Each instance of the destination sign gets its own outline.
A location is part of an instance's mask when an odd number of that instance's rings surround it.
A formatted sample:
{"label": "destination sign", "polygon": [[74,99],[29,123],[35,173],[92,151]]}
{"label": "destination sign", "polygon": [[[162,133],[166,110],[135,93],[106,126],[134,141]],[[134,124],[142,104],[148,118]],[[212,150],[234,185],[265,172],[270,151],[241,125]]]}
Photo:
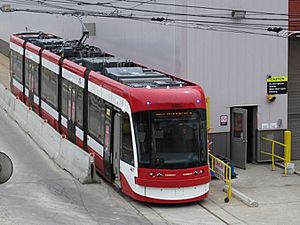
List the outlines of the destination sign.
{"label": "destination sign", "polygon": [[154,115],[156,117],[189,117],[193,115],[193,112],[189,111],[169,111],[165,112],[155,112]]}

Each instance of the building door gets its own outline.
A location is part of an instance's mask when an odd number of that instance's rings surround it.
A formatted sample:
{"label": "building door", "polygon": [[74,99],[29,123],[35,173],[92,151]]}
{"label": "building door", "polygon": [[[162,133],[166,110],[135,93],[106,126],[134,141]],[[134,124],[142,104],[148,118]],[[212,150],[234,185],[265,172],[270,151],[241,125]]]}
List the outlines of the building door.
{"label": "building door", "polygon": [[231,161],[233,162],[234,166],[241,168],[246,169],[247,157],[247,141],[248,143],[247,136],[247,109],[239,108],[233,108],[231,112]]}
{"label": "building door", "polygon": [[115,183],[120,185],[120,156],[121,138],[121,116],[118,112],[114,114],[113,131],[113,170]]}
{"label": "building door", "polygon": [[288,67],[288,128],[292,133],[292,159],[296,160],[300,158],[300,113],[300,87],[299,89],[300,83],[300,66],[299,62],[300,54],[300,38],[290,37],[289,40],[289,53],[288,60],[289,58]]}

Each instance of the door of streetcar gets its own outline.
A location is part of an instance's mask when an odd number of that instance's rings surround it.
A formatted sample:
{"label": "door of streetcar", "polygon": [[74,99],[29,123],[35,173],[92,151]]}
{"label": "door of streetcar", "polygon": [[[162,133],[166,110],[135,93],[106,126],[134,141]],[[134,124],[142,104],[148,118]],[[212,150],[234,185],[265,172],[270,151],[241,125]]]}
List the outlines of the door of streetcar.
{"label": "door of streetcar", "polygon": [[[82,100],[83,92],[80,88],[70,82],[66,80],[63,80],[62,85],[62,107],[63,117],[66,117],[67,121],[61,124],[68,126],[67,127],[67,134],[68,138],[71,142],[76,143],[76,127],[78,124],[78,126],[82,125],[83,115],[82,117],[83,109]],[[81,136],[80,134],[78,131],[78,135]],[[80,138],[83,139],[83,137]]]}
{"label": "door of streetcar", "polygon": [[104,176],[105,176],[107,180],[112,181],[112,156],[112,150],[111,152],[112,144],[112,120],[113,108],[109,104],[105,104],[105,112],[104,131],[104,147],[103,151],[104,169]]}
{"label": "door of streetcar", "polygon": [[38,89],[37,91],[38,83],[37,85],[38,77],[38,67],[37,63],[27,59],[26,62],[26,72],[25,70],[26,76],[25,78],[26,86],[28,89],[28,94],[27,105],[32,108],[34,109],[34,95],[37,94]]}
{"label": "door of streetcar", "polygon": [[75,117],[75,103],[76,91],[74,88],[70,87],[68,89],[68,112],[67,117],[68,121],[67,126],[68,124],[68,139],[73,142],[75,143],[76,141],[76,137],[75,130],[76,132]]}
{"label": "door of streetcar", "polygon": [[247,157],[247,141],[248,143],[247,136],[247,109],[239,108],[233,108],[231,112],[231,159],[235,166],[245,169],[246,169]]}
{"label": "door of streetcar", "polygon": [[121,116],[119,112],[115,112],[114,116],[113,129],[113,171],[115,183],[119,185],[120,187],[120,157],[121,139]]}

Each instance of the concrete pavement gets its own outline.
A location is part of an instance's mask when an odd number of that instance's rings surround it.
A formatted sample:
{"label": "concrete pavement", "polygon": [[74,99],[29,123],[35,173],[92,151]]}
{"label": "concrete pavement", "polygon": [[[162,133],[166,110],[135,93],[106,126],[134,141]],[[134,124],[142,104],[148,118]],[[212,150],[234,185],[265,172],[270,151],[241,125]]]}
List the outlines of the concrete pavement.
{"label": "concrete pavement", "polygon": [[295,171],[299,172],[300,174],[300,160],[295,160],[291,162],[294,163],[295,167]]}
{"label": "concrete pavement", "polygon": [[0,225],[11,224],[52,224],[76,224],[80,225],[87,224],[146,224],[151,224],[121,196],[110,186],[104,183],[100,184],[82,185],[68,173],[54,164],[48,157],[18,126],[15,122],[11,121],[9,117],[0,109],[0,151],[7,153],[11,158],[14,164],[14,172],[12,178],[6,183],[0,185]]}
{"label": "concrete pavement", "polygon": [[257,164],[259,165],[249,164],[247,170],[237,170],[239,177],[233,184],[235,188],[254,199],[259,203],[259,207],[255,208],[244,207],[236,208],[237,207],[231,208],[231,213],[249,224],[300,224],[300,215],[299,217],[300,209],[300,176],[295,174],[287,177],[283,176],[283,169],[278,167],[277,166],[276,171],[271,171],[271,164]]}

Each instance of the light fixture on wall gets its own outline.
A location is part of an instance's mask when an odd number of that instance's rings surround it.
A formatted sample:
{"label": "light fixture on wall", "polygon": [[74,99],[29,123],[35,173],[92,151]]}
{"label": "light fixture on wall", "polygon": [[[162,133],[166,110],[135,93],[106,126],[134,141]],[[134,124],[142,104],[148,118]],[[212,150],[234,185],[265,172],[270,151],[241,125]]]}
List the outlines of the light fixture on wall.
{"label": "light fixture on wall", "polygon": [[270,103],[274,102],[276,100],[276,96],[274,95],[269,95],[271,94],[267,95],[267,101]]}
{"label": "light fixture on wall", "polygon": [[244,19],[246,15],[246,11],[244,10],[232,10],[231,16],[233,17],[231,18],[238,19]]}

